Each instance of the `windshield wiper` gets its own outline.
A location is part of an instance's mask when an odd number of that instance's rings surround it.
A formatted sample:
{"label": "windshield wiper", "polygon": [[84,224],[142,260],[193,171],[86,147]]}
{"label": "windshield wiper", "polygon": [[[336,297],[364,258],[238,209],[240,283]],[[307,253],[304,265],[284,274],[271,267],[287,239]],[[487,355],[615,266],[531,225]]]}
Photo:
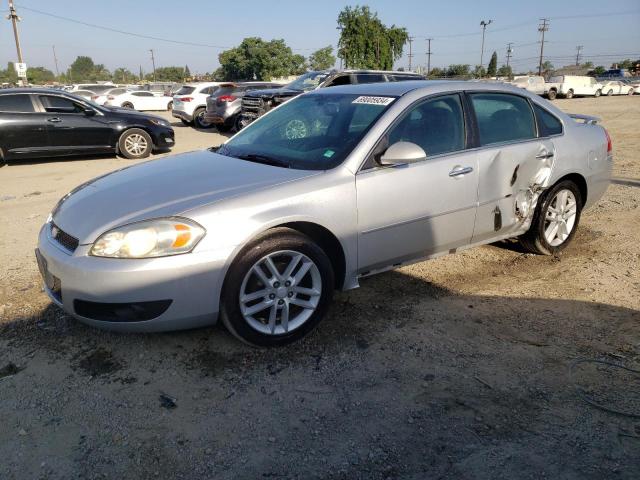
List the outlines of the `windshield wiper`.
{"label": "windshield wiper", "polygon": [[289,162],[275,158],[263,155],[257,154],[246,154],[242,155],[234,155],[236,158],[262,164],[287,168],[291,168]]}

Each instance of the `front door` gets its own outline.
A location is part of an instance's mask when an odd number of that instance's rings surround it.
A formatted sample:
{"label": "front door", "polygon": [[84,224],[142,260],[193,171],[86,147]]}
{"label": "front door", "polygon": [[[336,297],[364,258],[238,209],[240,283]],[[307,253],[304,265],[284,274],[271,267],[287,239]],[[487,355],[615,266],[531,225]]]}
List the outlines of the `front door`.
{"label": "front door", "polygon": [[80,151],[95,151],[96,153],[109,150],[113,147],[113,130],[103,115],[94,110],[92,115],[87,114],[85,106],[66,97],[51,95],[39,95],[38,97],[47,116],[49,137],[52,148],[62,154]]}
{"label": "front door", "polygon": [[46,118],[45,114],[36,112],[31,96],[26,93],[0,95],[0,145],[1,155],[7,160],[44,156],[49,153],[49,143]]}
{"label": "front door", "polygon": [[400,141],[418,144],[426,153],[426,160],[404,166],[384,167],[371,163],[356,175],[358,219],[358,256],[360,272],[386,267],[406,261],[453,249],[468,244],[471,240],[476,210],[478,175],[475,152],[465,151],[466,139],[464,116],[461,99],[458,93],[431,98],[409,109],[381,141],[388,146]]}

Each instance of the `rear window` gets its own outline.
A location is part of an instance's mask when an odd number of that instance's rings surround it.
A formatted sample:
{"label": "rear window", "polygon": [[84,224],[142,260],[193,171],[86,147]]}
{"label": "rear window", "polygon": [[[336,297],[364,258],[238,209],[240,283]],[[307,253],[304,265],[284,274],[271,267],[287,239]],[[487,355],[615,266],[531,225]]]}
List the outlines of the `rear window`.
{"label": "rear window", "polygon": [[386,78],[381,74],[357,74],[356,77],[356,81],[358,84],[371,83],[385,82]]}
{"label": "rear window", "polygon": [[99,85],[93,85],[91,86],[87,86],[86,89],[97,94],[100,94],[112,89],[114,87],[111,85],[107,86]]}
{"label": "rear window", "polygon": [[219,96],[229,95],[235,93],[241,92],[242,91],[242,87],[222,87],[220,88],[214,92],[214,96],[218,97]]}
{"label": "rear window", "polygon": [[394,74],[392,75],[388,75],[390,81],[403,81],[416,80],[420,80],[424,79],[421,76],[417,75],[408,75],[398,74]]}
{"label": "rear window", "polygon": [[560,121],[553,115],[549,112],[536,104],[534,104],[534,109],[538,122],[540,132],[540,136],[548,136],[562,134],[562,125]]}
{"label": "rear window", "polygon": [[31,101],[29,95],[21,94],[19,95],[0,95],[0,111],[7,112],[24,113],[35,112]]}
{"label": "rear window", "polygon": [[176,93],[176,95],[185,95],[193,93],[195,89],[195,87],[187,86],[182,86]]}

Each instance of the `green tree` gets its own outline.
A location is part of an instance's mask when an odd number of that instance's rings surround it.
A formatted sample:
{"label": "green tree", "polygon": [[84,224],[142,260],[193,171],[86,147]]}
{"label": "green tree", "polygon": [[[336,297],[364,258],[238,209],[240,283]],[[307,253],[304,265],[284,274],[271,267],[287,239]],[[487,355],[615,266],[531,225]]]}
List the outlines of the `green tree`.
{"label": "green tree", "polygon": [[86,81],[90,81],[95,69],[95,65],[91,57],[85,56],[78,56],[74,62],[70,66],[68,70],[69,75],[75,83]]}
{"label": "green tree", "polygon": [[590,69],[594,67],[594,66],[593,62],[589,61],[582,63],[581,66],[583,68]]}
{"label": "green tree", "polygon": [[495,77],[497,73],[497,63],[498,61],[497,52],[494,51],[492,55],[489,63],[487,69],[487,76],[491,77]]}
{"label": "green tree", "polygon": [[476,65],[473,72],[473,76],[476,78],[483,78],[487,76],[487,72],[485,68],[480,65]]}
{"label": "green tree", "polygon": [[189,68],[188,65],[185,65],[184,70],[184,77],[183,81],[185,81],[189,78],[191,77],[191,73]]}
{"label": "green tree", "polygon": [[[155,75],[156,81],[171,82],[177,82],[175,83],[183,82],[185,77],[185,71],[183,67],[171,66],[167,67],[160,67],[156,68]],[[146,75],[146,80],[153,81],[154,75],[151,73]]]}
{"label": "green tree", "polygon": [[43,67],[32,67],[27,69],[27,81],[30,83],[40,85],[51,82],[55,81],[55,76],[53,72]]}
{"label": "green tree", "polygon": [[602,75],[606,72],[606,68],[603,66],[598,66],[589,72],[589,75],[598,76]]}
{"label": "green tree", "polygon": [[332,54],[333,50],[333,46],[327,46],[316,51],[311,54],[309,58],[309,66],[311,70],[325,70],[329,69],[335,65],[336,57]]}
{"label": "green tree", "polygon": [[361,6],[351,7],[347,6],[339,14],[337,23],[341,33],[338,45],[338,57],[344,60],[346,68],[386,69],[391,70],[395,61],[401,58],[404,46],[407,42],[409,37],[406,28],[393,26],[387,27],[381,22],[376,13],[372,12],[367,6]]}
{"label": "green tree", "polygon": [[13,62],[8,62],[6,70],[0,70],[0,81],[3,83],[16,84],[18,80],[17,74],[15,70]]}
{"label": "green tree", "polygon": [[544,61],[542,65],[542,73],[545,74],[546,74],[554,70],[555,67],[554,66],[550,61]]}
{"label": "green tree", "polygon": [[435,78],[442,77],[446,75],[446,71],[438,67],[434,67],[433,69],[432,67],[429,73],[429,78]]}
{"label": "green tree", "polygon": [[448,67],[446,74],[448,77],[457,76],[466,76],[470,75],[470,65],[466,64],[453,64]]}
{"label": "green tree", "polygon": [[512,78],[513,76],[512,67],[510,66],[502,65],[497,71],[497,76]]}
{"label": "green tree", "polygon": [[215,74],[217,78],[227,80],[269,80],[275,77],[297,75],[305,71],[305,58],[301,55],[294,54],[282,39],[276,39],[266,42],[257,37],[250,37],[244,39],[238,47],[220,53],[219,60],[221,67]]}
{"label": "green tree", "polygon": [[137,76],[131,72],[131,71],[124,67],[121,67],[114,70],[113,75],[113,81],[117,83],[123,83],[125,84],[136,83],[138,80]]}

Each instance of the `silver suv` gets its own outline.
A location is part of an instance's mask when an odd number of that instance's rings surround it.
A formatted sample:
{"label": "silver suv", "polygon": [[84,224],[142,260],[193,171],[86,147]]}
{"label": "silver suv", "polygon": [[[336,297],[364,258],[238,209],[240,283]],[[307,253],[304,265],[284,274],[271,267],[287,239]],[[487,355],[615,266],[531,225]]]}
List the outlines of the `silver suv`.
{"label": "silver suv", "polygon": [[207,98],[204,116],[205,122],[216,126],[220,132],[227,132],[233,129],[240,130],[239,124],[242,99],[246,92],[253,90],[281,88],[283,85],[275,83],[265,82],[243,82],[239,83],[233,83],[223,84],[212,94]]}

